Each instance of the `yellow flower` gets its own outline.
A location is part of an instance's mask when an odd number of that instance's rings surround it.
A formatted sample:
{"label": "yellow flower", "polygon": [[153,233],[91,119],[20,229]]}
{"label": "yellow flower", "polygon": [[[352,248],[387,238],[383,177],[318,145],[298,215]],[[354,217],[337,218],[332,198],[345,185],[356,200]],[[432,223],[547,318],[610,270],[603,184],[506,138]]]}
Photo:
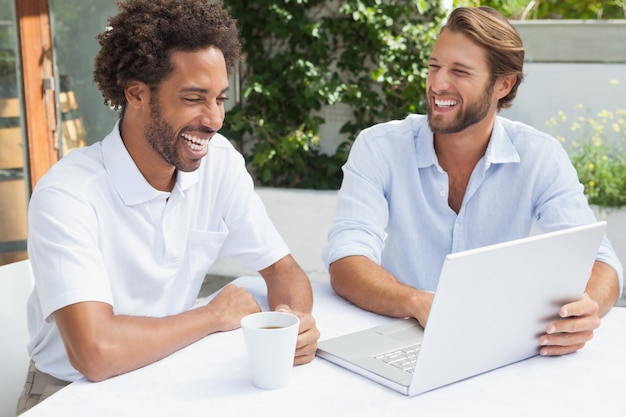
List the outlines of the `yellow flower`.
{"label": "yellow flower", "polygon": [[[585,187],[585,193],[590,202],[594,204],[619,207],[626,206],[626,184],[623,180],[626,169],[626,107],[622,106],[612,110],[599,110],[596,115],[591,109],[586,109],[581,105],[577,105],[577,112],[569,116],[569,123],[561,123],[568,118],[563,111],[559,111],[557,117],[551,119],[548,125],[552,131],[569,128],[563,137],[559,135],[556,136],[565,147],[579,176],[579,180]],[[611,80],[611,85],[617,85],[619,80]]]}
{"label": "yellow flower", "polygon": [[598,124],[594,122],[590,124],[593,126],[594,131],[598,134],[600,134],[604,132],[604,125],[602,124]]}

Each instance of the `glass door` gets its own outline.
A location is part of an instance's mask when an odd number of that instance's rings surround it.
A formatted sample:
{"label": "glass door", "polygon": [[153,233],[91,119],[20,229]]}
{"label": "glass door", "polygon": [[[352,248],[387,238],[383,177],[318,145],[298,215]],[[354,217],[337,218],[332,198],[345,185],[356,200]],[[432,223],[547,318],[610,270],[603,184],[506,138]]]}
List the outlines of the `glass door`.
{"label": "glass door", "polygon": [[27,194],[28,184],[27,177],[25,144],[21,87],[18,57],[17,37],[14,0],[0,0],[0,265],[17,261],[26,258],[26,235],[27,231],[26,220]]}
{"label": "glass door", "polygon": [[74,149],[101,140],[112,128],[119,115],[105,106],[98,90],[92,81],[93,62],[99,48],[95,36],[105,29],[107,19],[116,12],[116,0],[0,0],[0,265],[26,259],[27,209],[30,192],[37,182],[58,159]]}

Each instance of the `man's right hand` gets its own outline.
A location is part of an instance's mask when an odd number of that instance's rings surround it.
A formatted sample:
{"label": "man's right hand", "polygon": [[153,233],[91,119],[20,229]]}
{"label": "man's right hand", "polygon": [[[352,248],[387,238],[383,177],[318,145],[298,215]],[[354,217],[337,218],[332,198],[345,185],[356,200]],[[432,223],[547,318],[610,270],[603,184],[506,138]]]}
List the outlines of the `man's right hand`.
{"label": "man's right hand", "polygon": [[330,274],[331,286],[336,293],[363,309],[392,317],[415,317],[422,326],[426,325],[433,299],[434,293],[417,289],[409,285],[402,283],[386,270],[365,256],[349,256],[333,262],[330,266]]}
{"label": "man's right hand", "polygon": [[261,311],[259,304],[249,292],[244,288],[237,287],[233,284],[228,284],[205,306],[220,318],[216,325],[218,331],[227,331],[236,329],[240,327],[240,321],[244,316]]}

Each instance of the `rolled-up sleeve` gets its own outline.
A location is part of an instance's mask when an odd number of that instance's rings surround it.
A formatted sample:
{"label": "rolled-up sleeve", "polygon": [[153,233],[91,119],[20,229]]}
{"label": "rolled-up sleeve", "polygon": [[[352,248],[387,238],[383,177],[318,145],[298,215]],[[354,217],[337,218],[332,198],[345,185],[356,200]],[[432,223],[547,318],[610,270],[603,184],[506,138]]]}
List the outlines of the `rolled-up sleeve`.
{"label": "rolled-up sleeve", "polygon": [[324,249],[322,255],[327,267],[335,261],[347,256],[359,255],[366,256],[380,265],[386,234],[385,230],[389,216],[388,203],[384,196],[385,173],[377,152],[373,149],[374,141],[367,141],[360,135],[354,142],[349,158],[343,168],[344,177],[341,190],[338,195],[338,199],[334,222],[328,234],[328,244]]}

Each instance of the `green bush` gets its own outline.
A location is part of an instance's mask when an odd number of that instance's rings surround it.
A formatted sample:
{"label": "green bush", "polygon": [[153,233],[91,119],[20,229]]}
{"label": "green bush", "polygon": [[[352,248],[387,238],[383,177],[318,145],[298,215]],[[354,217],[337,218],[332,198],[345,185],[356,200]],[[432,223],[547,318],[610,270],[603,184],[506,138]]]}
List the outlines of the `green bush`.
{"label": "green bush", "polygon": [[[266,186],[323,189],[337,189],[341,182],[341,170],[351,143],[358,131],[379,121],[405,117],[408,113],[421,112],[425,109],[424,97],[427,60],[443,16],[437,0],[356,0],[340,1],[304,0],[230,0],[225,3],[239,23],[245,57],[241,70],[242,100],[228,112],[223,130],[245,155],[257,182]],[[341,103],[350,106],[354,118],[340,129],[351,139],[341,143],[332,156],[321,153],[319,130],[324,121],[319,115],[322,107]]]}
{"label": "green bush", "polygon": [[[569,123],[569,129],[567,134],[557,134],[556,137],[563,142],[577,171],[580,182],[584,185],[584,190],[590,204],[596,205],[607,208],[617,208],[626,207],[626,109],[603,110],[592,116],[582,105],[577,105],[575,116],[570,119],[562,110],[557,117],[552,118],[547,122],[551,131]],[[619,82],[615,79],[613,83]]]}

